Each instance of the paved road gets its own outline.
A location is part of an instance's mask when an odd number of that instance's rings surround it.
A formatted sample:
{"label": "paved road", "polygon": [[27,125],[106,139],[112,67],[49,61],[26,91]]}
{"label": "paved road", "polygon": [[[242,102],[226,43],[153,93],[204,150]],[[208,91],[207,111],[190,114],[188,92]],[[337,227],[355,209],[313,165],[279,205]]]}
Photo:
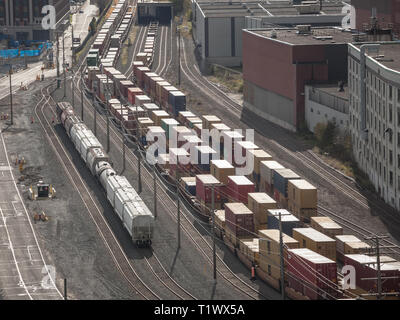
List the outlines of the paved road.
{"label": "paved road", "polygon": [[16,184],[6,147],[3,133],[0,132],[0,241],[0,288],[4,296],[9,299],[60,299],[62,296],[55,286],[54,279],[52,275],[52,268],[46,265],[33,228],[31,220],[32,213],[28,213],[22,199]]}

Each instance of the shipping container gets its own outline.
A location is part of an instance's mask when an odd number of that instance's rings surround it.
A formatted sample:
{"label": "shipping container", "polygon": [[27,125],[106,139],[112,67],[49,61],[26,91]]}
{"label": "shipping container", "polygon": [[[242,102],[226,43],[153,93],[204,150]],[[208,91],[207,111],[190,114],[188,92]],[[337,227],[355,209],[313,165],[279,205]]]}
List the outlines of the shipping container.
{"label": "shipping container", "polygon": [[145,145],[147,143],[151,144],[156,141],[157,143],[158,141],[158,148],[162,150],[156,150],[156,157],[159,153],[163,154],[166,152],[165,131],[159,126],[149,126],[147,132],[146,139],[142,138]]}
{"label": "shipping container", "polygon": [[254,193],[255,191],[255,187],[254,183],[244,176],[228,176],[227,192],[232,201],[238,201],[247,204],[248,200],[248,194],[250,193]]}
{"label": "shipping container", "polygon": [[127,89],[128,96],[128,100],[130,104],[134,105],[135,104],[136,96],[140,96],[143,95],[143,91],[140,88],[136,87],[131,87]]}
{"label": "shipping container", "polygon": [[211,130],[211,124],[216,123],[220,123],[221,121],[221,119],[214,115],[204,115],[202,116],[202,120],[203,128],[206,129]]}
{"label": "shipping container", "polygon": [[137,67],[134,72],[134,75],[138,86],[143,89],[144,87],[144,73],[150,72],[150,69],[147,67]]}
{"label": "shipping container", "polygon": [[195,132],[185,126],[178,125],[173,127],[172,128],[172,134],[170,137],[169,145],[175,145],[179,147],[180,149],[186,142],[186,141],[185,137],[188,136],[195,135]]}
{"label": "shipping container", "polygon": [[134,88],[134,85],[132,81],[128,80],[123,80],[125,81],[120,81],[120,91],[123,96],[126,99],[128,99],[128,88]]}
{"label": "shipping container", "polygon": [[197,154],[197,162],[196,166],[200,171],[205,172],[210,172],[210,164],[211,160],[214,160],[218,155],[218,153],[213,149],[209,146],[203,145],[198,145],[200,146],[195,146],[194,149]]}
{"label": "shipping container", "polygon": [[144,105],[143,103],[143,108],[150,114],[151,112],[155,110],[159,110],[159,108],[156,104],[152,103],[145,103]]}
{"label": "shipping container", "polygon": [[[377,257],[361,254],[349,254],[344,256],[344,264],[355,268],[356,286],[368,292],[377,293],[377,283],[376,279],[378,276],[378,270]],[[400,262],[390,257],[381,255],[380,257],[381,261],[380,266],[382,281],[381,285],[383,293],[394,292],[400,292]]]}
{"label": "shipping container", "polygon": [[172,86],[162,86],[161,89],[161,99],[160,103],[163,109],[164,108],[166,110],[168,109],[169,95],[170,92],[174,91],[178,91],[178,89],[176,87]]}
{"label": "shipping container", "polygon": [[293,238],[299,241],[301,248],[307,248],[316,252],[332,260],[336,261],[336,241],[322,233],[312,228],[293,228]]}
{"label": "shipping container", "polygon": [[312,185],[304,179],[293,179],[288,182],[288,209],[298,216],[304,221],[310,221],[311,217],[316,216],[317,214],[317,188]]}
{"label": "shipping container", "polygon": [[239,141],[243,141],[244,137],[240,132],[236,131],[223,131],[221,134],[221,150],[223,150],[223,158],[233,164],[233,153],[235,149],[235,143]]}
{"label": "shipping container", "polygon": [[311,227],[323,233],[332,238],[335,238],[335,236],[344,234],[343,233],[343,228],[332,220],[331,218],[322,216],[318,216],[314,217],[311,217]]}
{"label": "shipping container", "polygon": [[164,119],[169,118],[170,116],[166,111],[162,110],[155,110],[151,112],[151,118],[154,122],[156,126],[161,126],[161,120]]}
{"label": "shipping container", "polygon": [[[279,230],[258,230],[259,242],[259,267],[267,274],[275,279],[280,279],[280,237]],[[299,248],[299,242],[283,232],[282,237],[282,241],[286,249],[289,248],[293,249],[295,248]]]}
{"label": "shipping container", "polygon": [[175,119],[171,118],[162,118],[161,121],[161,127],[165,130],[166,134],[166,138],[169,139],[170,133],[172,133],[172,127],[174,126],[178,126],[179,124]]}
{"label": "shipping container", "polygon": [[254,214],[254,218],[255,230],[259,230],[261,225],[266,225],[268,221],[267,217],[268,217],[267,211],[270,209],[277,209],[277,202],[265,193],[257,192],[255,193],[248,193],[248,207]]}
{"label": "shipping container", "polygon": [[214,214],[215,222],[216,226],[218,226],[221,230],[225,229],[225,210],[216,210]]}
{"label": "shipping container", "polygon": [[337,260],[343,262],[344,260],[344,255],[347,254],[365,254],[369,253],[371,249],[370,245],[362,241],[358,238],[353,235],[336,235],[335,238],[336,242]]}
{"label": "shipping container", "polygon": [[144,85],[143,90],[149,95],[150,95],[151,79],[151,78],[158,77],[159,77],[159,75],[153,72],[145,72],[143,75]]}
{"label": "shipping container", "polygon": [[171,177],[179,179],[183,176],[187,176],[190,172],[190,165],[191,167],[190,161],[189,154],[185,149],[181,148],[169,148],[169,173]]}
{"label": "shipping container", "polygon": [[254,214],[247,208],[245,204],[241,203],[225,203],[225,218],[226,228],[233,232],[236,237],[254,237],[254,223],[253,218]]}
{"label": "shipping container", "polygon": [[253,167],[252,173],[248,176],[250,180],[254,182],[256,185],[256,190],[259,190],[260,180],[260,165],[261,161],[265,161],[272,160],[272,156],[263,150],[259,149],[252,149],[254,150],[249,150],[247,153],[247,161],[246,163],[249,168],[249,166]]}
{"label": "shipping container", "polygon": [[301,249],[288,249],[286,254],[287,266],[287,283],[290,288],[294,289],[312,300],[324,299],[324,291],[330,295],[325,298],[337,298],[337,289],[335,285],[337,282],[337,267],[336,262],[308,249],[303,248]]}
{"label": "shipping container", "polygon": [[180,91],[169,91],[167,110],[167,111],[175,117],[177,117],[179,112],[181,111],[185,111],[186,109],[186,95]]}
{"label": "shipping container", "polygon": [[273,172],[273,181],[274,191],[275,189],[278,191],[286,198],[288,197],[288,181],[294,179],[300,179],[300,176],[298,175],[290,169],[274,169]]}
{"label": "shipping container", "polygon": [[187,118],[192,118],[196,116],[190,111],[180,111],[178,114],[178,120],[181,124],[186,126],[188,125],[187,120]]}
{"label": "shipping container", "polygon": [[136,95],[135,98],[135,105],[137,106],[141,106],[148,103],[151,103],[151,99],[146,95]]}
{"label": "shipping container", "polygon": [[227,185],[228,183],[228,176],[234,176],[235,174],[235,169],[228,161],[224,160],[211,160],[210,165],[210,173],[218,179],[222,184]]}
{"label": "shipping container", "polygon": [[162,104],[162,91],[163,87],[170,87],[171,85],[170,83],[166,81],[161,81],[163,82],[157,82],[156,85],[156,100],[161,106]]}
{"label": "shipping container", "polygon": [[196,196],[196,177],[182,177],[181,180],[181,185],[184,190],[190,195],[192,196]]}
{"label": "shipping container", "polygon": [[198,136],[201,137],[202,129],[202,123],[195,123],[193,127],[193,128]]}
{"label": "shipping container", "polygon": [[247,165],[247,160],[249,159],[248,152],[251,150],[256,150],[260,148],[251,141],[236,141],[234,145],[234,150],[232,150],[232,155],[233,163],[238,167],[242,167]]}
{"label": "shipping container", "polygon": [[269,209],[271,210],[267,210],[267,228],[270,229],[280,229],[279,212],[281,215],[281,219],[282,229],[283,233],[284,233],[290,236],[293,236],[293,229],[295,228],[299,228],[300,226],[300,220],[297,218],[295,216],[285,209]]}
{"label": "shipping container", "polygon": [[221,203],[221,190],[220,181],[213,176],[209,174],[202,174],[200,175],[196,175],[196,197],[200,202],[208,204],[212,203],[212,186],[214,186],[214,197],[215,203]]}
{"label": "shipping container", "polygon": [[194,125],[197,124],[202,124],[202,120],[198,117],[189,117],[191,118],[187,118],[188,125],[190,128],[194,128]]}
{"label": "shipping container", "polygon": [[239,240],[239,249],[242,254],[254,264],[258,264],[259,262],[259,239],[257,238],[253,238],[249,239],[243,239]]}

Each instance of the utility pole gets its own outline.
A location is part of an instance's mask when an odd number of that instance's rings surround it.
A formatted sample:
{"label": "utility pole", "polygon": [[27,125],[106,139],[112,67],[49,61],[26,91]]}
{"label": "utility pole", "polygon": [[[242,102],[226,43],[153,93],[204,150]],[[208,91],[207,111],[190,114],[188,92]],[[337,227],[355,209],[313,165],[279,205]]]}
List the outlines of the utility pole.
{"label": "utility pole", "polygon": [[65,43],[64,30],[63,32],[63,43],[62,41],[63,45],[63,65],[64,81],[64,97],[66,97],[66,73],[65,56]]}
{"label": "utility pole", "polygon": [[57,89],[61,88],[60,87],[60,73],[59,56],[59,34],[57,30],[55,33],[56,34],[57,48],[56,56],[57,70]]}
{"label": "utility pole", "polygon": [[12,86],[12,64],[10,63],[9,75],[10,89],[10,125],[13,125],[13,103]]}
{"label": "utility pole", "polygon": [[181,242],[181,233],[180,235],[181,230],[180,213],[180,205],[179,192],[178,173],[178,155],[177,157],[175,174],[176,186],[177,210],[177,223],[178,231],[177,229],[178,235],[178,249],[180,248]]}
{"label": "utility pole", "polygon": [[97,138],[97,109],[94,102],[94,98],[92,95],[92,102],[94,110],[94,134]]}
{"label": "utility pole", "polygon": [[283,246],[283,237],[282,226],[281,213],[279,210],[279,231],[280,251],[280,273],[281,283],[280,281],[281,287],[281,294],[282,300],[285,300],[285,286],[284,267],[284,258],[283,253],[284,255]]}
{"label": "utility pole", "polygon": [[179,27],[177,27],[178,37],[178,84],[180,87],[181,81],[181,65],[180,67],[181,60],[180,56],[181,48],[181,39]]}
{"label": "utility pole", "polygon": [[71,68],[73,68],[74,64],[74,57],[75,59],[74,50],[74,30],[73,23],[71,24],[72,32],[72,36],[71,51],[72,54],[71,59]]}
{"label": "utility pole", "polygon": [[142,188],[141,173],[141,152],[138,146],[138,193],[140,194],[142,192]]}
{"label": "utility pole", "polygon": [[75,109],[75,105],[74,90],[74,77],[72,77],[72,84],[71,82],[72,90],[72,105],[73,109]]}
{"label": "utility pole", "polygon": [[64,300],[67,300],[67,280],[68,279],[64,278]]}
{"label": "utility pole", "polygon": [[83,88],[81,88],[81,118],[83,122],[84,118],[84,105],[83,98],[84,100],[83,93]]}
{"label": "utility pole", "polygon": [[215,190],[214,185],[211,185],[212,195],[211,193],[212,201],[212,208],[211,212],[212,218],[212,226],[213,246],[213,276],[215,282],[216,280],[217,275],[216,264],[216,248],[215,229],[215,196],[214,192]]}
{"label": "utility pole", "polygon": [[106,115],[107,131],[107,146],[106,150],[108,150],[105,152],[109,153],[110,151],[110,127],[109,123],[110,123],[109,117],[110,116]]}
{"label": "utility pole", "polygon": [[122,146],[123,150],[122,148],[123,160],[123,167],[122,172],[126,171],[125,170],[125,165],[126,167],[125,160],[125,137],[123,133],[122,134]]}
{"label": "utility pole", "polygon": [[156,169],[154,164],[153,171],[153,180],[154,196],[154,214],[155,220],[157,217],[157,188],[156,173]]}

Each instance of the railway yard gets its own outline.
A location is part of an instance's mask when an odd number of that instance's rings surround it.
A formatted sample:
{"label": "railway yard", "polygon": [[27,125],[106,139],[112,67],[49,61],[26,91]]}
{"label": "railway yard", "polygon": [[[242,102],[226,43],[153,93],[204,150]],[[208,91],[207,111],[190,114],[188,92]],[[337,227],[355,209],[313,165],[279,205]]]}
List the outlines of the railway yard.
{"label": "railway yard", "polygon": [[[382,259],[389,276],[400,275],[400,215],[373,194],[361,189],[354,181],[327,165],[297,136],[249,112],[243,113],[240,101],[207,79],[200,70],[194,43],[190,36],[178,36],[176,22],[162,23],[155,21],[137,24],[137,1],[121,0],[112,8],[104,24],[90,40],[60,89],[54,79],[33,82],[26,91],[17,91],[14,95],[14,124],[9,126],[4,119],[0,123],[6,157],[0,159],[0,183],[15,180],[21,198],[9,203],[20,206],[6,217],[6,199],[0,198],[1,226],[28,235],[6,237],[1,233],[0,261],[11,259],[7,268],[0,268],[0,299],[61,299],[66,278],[68,285],[68,299],[172,300],[277,300],[282,298],[282,274],[285,278],[284,291],[288,299],[359,299],[376,290],[375,280],[353,289],[343,288],[342,265],[352,264],[358,266],[356,256],[373,252],[375,235],[389,235],[379,243],[385,247]],[[253,150],[262,149],[265,154],[251,158],[257,170],[246,176],[233,178],[214,163],[205,166],[173,164],[170,154],[166,165],[148,163],[145,155],[151,143],[145,135],[152,130],[173,131],[172,127],[195,129],[189,134],[203,138],[196,129],[214,128],[211,122],[226,124],[220,133],[237,129],[255,129]],[[44,181],[57,190],[54,199],[35,201],[28,200],[30,187]],[[298,208],[291,195],[293,189],[313,193],[313,206]],[[282,219],[283,238],[279,239],[279,219],[274,229],[274,211],[291,216],[293,224]],[[383,285],[389,298],[398,299],[399,279]],[[262,168],[269,168],[273,160],[282,166],[269,170],[270,181],[263,180]],[[47,290],[43,289],[43,276],[50,275],[54,267],[55,273]],[[339,249],[340,244],[347,248],[343,234],[358,237],[349,244],[350,249]],[[326,227],[313,216],[327,216],[331,227]],[[0,113],[6,113],[8,97],[0,101]],[[252,218],[250,225],[241,224],[239,216]],[[36,221],[37,213],[45,214],[45,221]],[[152,109],[166,112],[166,116],[158,117]],[[127,184],[114,187],[118,179],[124,179]],[[176,124],[169,126],[166,118],[177,119]],[[215,178],[217,170],[227,183]],[[191,185],[181,177],[190,177]],[[170,153],[181,149],[169,147]]]}

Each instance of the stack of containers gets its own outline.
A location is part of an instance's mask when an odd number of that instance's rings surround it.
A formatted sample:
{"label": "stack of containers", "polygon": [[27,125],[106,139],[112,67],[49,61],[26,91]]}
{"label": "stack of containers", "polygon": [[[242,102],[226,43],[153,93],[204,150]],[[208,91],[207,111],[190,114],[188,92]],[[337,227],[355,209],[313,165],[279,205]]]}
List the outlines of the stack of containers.
{"label": "stack of containers", "polygon": [[276,169],[284,169],[284,167],[276,161],[261,161],[260,164],[260,182],[259,191],[264,192],[271,194],[273,193],[273,171]]}
{"label": "stack of containers", "polygon": [[336,261],[336,241],[322,233],[312,228],[293,228],[293,238],[299,241],[301,248],[307,248],[316,252],[335,261]]}
{"label": "stack of containers", "polygon": [[122,95],[125,99],[128,99],[128,88],[134,88],[134,85],[132,81],[128,80],[122,80],[124,81],[120,81],[120,91]]}
{"label": "stack of containers", "polygon": [[150,77],[150,97],[155,100],[157,99],[157,84],[165,81],[162,77]]}
{"label": "stack of containers", "polygon": [[296,179],[300,179],[300,177],[296,173],[289,169],[274,169],[273,172],[273,177],[274,197],[277,202],[284,208],[287,208],[288,202],[288,184],[289,180]]}
{"label": "stack of containers", "polygon": [[178,89],[176,87],[172,86],[162,86],[161,89],[161,100],[160,102],[161,106],[164,110],[168,110],[168,106],[169,96],[170,92],[174,91],[178,91]]}
{"label": "stack of containers", "polygon": [[261,161],[265,161],[272,160],[272,156],[263,150],[259,149],[252,149],[254,150],[249,150],[247,153],[247,165],[252,164],[253,170],[252,174],[250,175],[249,176],[250,180],[254,182],[256,186],[256,190],[259,190],[260,178],[260,165]]}
{"label": "stack of containers", "polygon": [[181,111],[185,111],[186,109],[186,95],[180,91],[170,91],[169,94],[168,98],[167,111],[175,117],[177,117],[179,112]]}
{"label": "stack of containers", "polygon": [[121,82],[121,81],[125,81],[127,80],[125,75],[119,74],[115,74],[114,77],[114,95],[119,98],[122,96],[122,92],[120,92]]}
{"label": "stack of containers", "polygon": [[189,154],[185,149],[181,148],[170,148],[169,151],[169,160],[170,158],[169,167],[169,173],[171,177],[176,178],[179,180],[182,176],[187,176],[189,172],[190,174],[191,168],[190,160],[189,162],[187,159],[189,156]]}
{"label": "stack of containers", "polygon": [[[280,280],[280,254],[278,254],[280,251],[280,237],[279,230],[272,229],[268,230],[258,230],[259,240],[259,266],[261,270],[276,280]],[[299,244],[298,241],[283,233],[282,239],[285,247],[292,249],[299,248]]]}
{"label": "stack of containers", "polygon": [[153,72],[147,72],[143,74],[144,83],[144,87],[143,87],[146,93],[150,95],[151,79],[149,78],[159,77],[159,75]]}
{"label": "stack of containers", "polygon": [[108,102],[108,108],[111,113],[115,116],[117,115],[117,110],[122,108],[122,106],[119,100],[117,99],[110,99]]}
{"label": "stack of containers", "polygon": [[141,52],[140,52],[136,55],[136,59],[134,60],[139,61],[141,61],[145,66],[147,63],[147,53]]}
{"label": "stack of containers", "polygon": [[241,239],[245,239],[254,238],[254,214],[248,209],[246,205],[240,202],[234,203],[225,203],[225,234],[229,241],[236,246],[238,246]]}
{"label": "stack of containers", "polygon": [[198,117],[189,117],[191,118],[187,118],[187,122],[189,127],[193,129],[196,124],[202,124],[202,120]]}
{"label": "stack of containers", "polygon": [[225,210],[216,210],[214,216],[216,226],[221,230],[225,230]]}
{"label": "stack of containers", "polygon": [[151,99],[146,95],[136,95],[135,98],[135,105],[137,106],[141,106],[148,103],[151,103]]}
{"label": "stack of containers", "polygon": [[159,108],[156,104],[152,103],[145,103],[144,105],[143,103],[143,108],[150,114],[151,112],[155,110],[159,110]]}
{"label": "stack of containers", "polygon": [[311,227],[323,233],[332,238],[335,238],[335,236],[344,234],[343,233],[343,228],[332,220],[331,218],[323,216],[320,216],[316,217],[311,217]]}
{"label": "stack of containers", "polygon": [[188,125],[187,119],[195,117],[195,115],[190,111],[180,111],[178,114],[178,121],[183,125]]}
{"label": "stack of containers", "polygon": [[184,136],[183,141],[183,145],[187,145],[184,147],[189,151],[192,156],[193,153],[194,155],[196,151],[195,147],[200,145],[202,144],[202,140],[196,135],[194,134],[190,134],[192,135],[188,135]]}
{"label": "stack of containers", "polygon": [[93,89],[93,83],[97,74],[100,74],[100,69],[97,67],[89,67],[88,70],[88,78],[87,85],[89,89]]}
{"label": "stack of containers", "polygon": [[310,299],[313,300],[323,299],[326,292],[334,297],[338,297],[334,288],[334,284],[337,284],[337,266],[335,261],[327,258],[311,250],[302,248],[303,249],[291,249],[287,250],[287,280],[288,286],[296,291],[301,293]]}
{"label": "stack of containers", "polygon": [[164,80],[156,83],[156,100],[162,107],[162,93],[163,87],[170,87],[171,85],[170,83]]}
{"label": "stack of containers", "polygon": [[105,101],[105,99],[104,95],[101,94],[100,89],[100,84],[102,81],[103,80],[107,78],[106,75],[100,74],[96,74],[95,79],[93,85],[94,90],[96,95],[100,98],[101,101]]}
{"label": "stack of containers", "polygon": [[180,125],[179,124],[175,119],[171,118],[164,118],[162,119],[161,120],[161,127],[165,130],[166,134],[167,142],[169,138],[169,137],[172,132],[172,127]]}
{"label": "stack of containers", "polygon": [[181,147],[185,144],[185,139],[183,139],[187,136],[194,135],[194,132],[193,132],[188,128],[186,126],[182,126],[179,125],[172,127],[172,135],[171,139],[176,139],[177,146],[180,148]]}
{"label": "stack of containers", "polygon": [[255,264],[259,264],[259,240],[258,238],[254,238],[252,239],[247,239],[249,240],[244,239],[239,242],[239,246],[240,252],[242,252],[246,257],[248,259],[253,263]]}
{"label": "stack of containers", "polygon": [[271,210],[267,210],[267,225],[268,229],[280,229],[279,212],[281,215],[281,219],[282,229],[283,233],[284,233],[292,237],[293,235],[293,229],[295,228],[299,228],[300,226],[300,220],[295,217],[295,216],[285,209],[269,209]]}
{"label": "stack of containers", "polygon": [[144,88],[144,73],[150,72],[150,69],[147,67],[136,67],[138,68],[134,69],[134,74],[137,84],[140,88]]}
{"label": "stack of containers", "polygon": [[295,180],[290,180],[288,183],[288,206],[289,210],[299,217],[302,221],[309,222],[312,217],[317,216],[317,188],[312,185],[304,179],[297,179]]}
{"label": "stack of containers", "polygon": [[371,246],[364,242],[359,239],[353,235],[337,235],[336,237],[335,235],[336,244],[337,260],[343,262],[344,260],[344,255],[349,254],[364,254],[368,252],[371,248]]}
{"label": "stack of containers", "polygon": [[214,115],[204,115],[202,116],[203,122],[202,121],[203,127],[203,129],[206,129],[211,130],[211,125],[214,123],[221,123],[221,119]]}
{"label": "stack of containers", "polygon": [[243,141],[244,137],[242,134],[237,131],[224,131],[222,132],[221,145],[221,153],[223,153],[224,157],[224,159],[228,161],[233,164],[234,164],[233,159],[233,154],[236,142],[241,141]]}
{"label": "stack of containers", "polygon": [[215,159],[217,155],[218,155],[216,151],[209,146],[205,145],[201,145],[193,147],[196,153],[197,151],[197,162],[196,167],[199,171],[200,172],[205,173],[209,173],[210,171],[210,164],[211,160]]}
{"label": "stack of containers", "polygon": [[212,186],[214,186],[214,209],[221,209],[222,204],[221,203],[221,190],[220,181],[213,176],[209,174],[201,174],[196,176],[196,197],[198,201],[202,204],[202,207],[212,208]]}
{"label": "stack of containers", "polygon": [[270,197],[265,193],[258,192],[254,193],[248,193],[248,207],[254,214],[254,221],[255,231],[263,229],[267,229],[268,217],[268,213],[267,213],[269,209],[277,209],[277,202]]}
{"label": "stack of containers", "polygon": [[146,112],[145,111],[142,107],[138,106],[129,106],[127,107],[128,111],[129,120],[135,120],[138,118],[142,118],[146,116]]}
{"label": "stack of containers", "polygon": [[[356,282],[356,287],[369,292],[377,292],[376,283],[377,285],[376,279],[378,276],[378,271],[377,256],[370,256],[362,254],[349,254],[344,256],[344,264],[348,266],[352,266],[355,268]],[[399,262],[392,258],[387,256],[380,256],[380,275],[382,278],[386,278],[381,284],[383,294],[384,293],[395,292],[399,292],[400,288],[400,262]]]}
{"label": "stack of containers", "polygon": [[218,179],[222,184],[227,185],[228,183],[228,176],[234,176],[235,174],[235,169],[228,161],[224,160],[211,160],[210,169],[210,173]]}
{"label": "stack of containers", "polygon": [[144,145],[146,145],[146,136],[148,131],[148,127],[153,126],[154,126],[154,123],[150,118],[146,117],[140,117],[142,118],[138,118],[139,131],[139,135],[141,143]]}
{"label": "stack of containers", "polygon": [[162,119],[166,119],[170,117],[168,113],[166,111],[162,110],[155,110],[151,112],[151,118],[154,122],[156,126],[161,126],[161,121]]}
{"label": "stack of containers", "polygon": [[254,193],[255,191],[255,185],[249,179],[244,176],[228,176],[227,193],[231,200],[234,201],[243,202],[241,203],[247,204],[248,200],[248,194],[250,193]]}
{"label": "stack of containers", "polygon": [[[142,137],[143,144],[145,145],[149,142],[150,142],[151,145],[153,142],[154,141],[157,140],[157,142],[161,143],[163,142],[159,141],[165,139],[165,131],[159,126],[149,126],[147,131],[146,138],[144,138]],[[147,136],[151,137],[152,142],[147,140]]]}
{"label": "stack of containers", "polygon": [[181,185],[184,190],[189,194],[195,197],[196,195],[196,177],[182,177],[181,180]]}
{"label": "stack of containers", "polygon": [[211,124],[210,139],[210,143],[211,145],[215,144],[218,146],[219,143],[219,150],[220,154],[223,154],[223,150],[221,145],[222,133],[222,132],[227,131],[231,131],[231,128],[226,125],[223,123],[213,123]]}
{"label": "stack of containers", "polygon": [[129,103],[133,105],[135,104],[136,96],[143,95],[143,91],[140,88],[136,87],[129,87],[127,91],[128,95],[128,99]]}
{"label": "stack of containers", "polygon": [[202,123],[197,123],[195,124],[194,124],[193,128],[198,136],[201,137],[202,131]]}
{"label": "stack of containers", "polygon": [[251,141],[237,141],[235,144],[235,149],[231,151],[233,152],[232,155],[233,163],[234,163],[236,167],[242,167],[246,166],[248,158],[248,154],[250,150],[256,150],[260,148]]}

